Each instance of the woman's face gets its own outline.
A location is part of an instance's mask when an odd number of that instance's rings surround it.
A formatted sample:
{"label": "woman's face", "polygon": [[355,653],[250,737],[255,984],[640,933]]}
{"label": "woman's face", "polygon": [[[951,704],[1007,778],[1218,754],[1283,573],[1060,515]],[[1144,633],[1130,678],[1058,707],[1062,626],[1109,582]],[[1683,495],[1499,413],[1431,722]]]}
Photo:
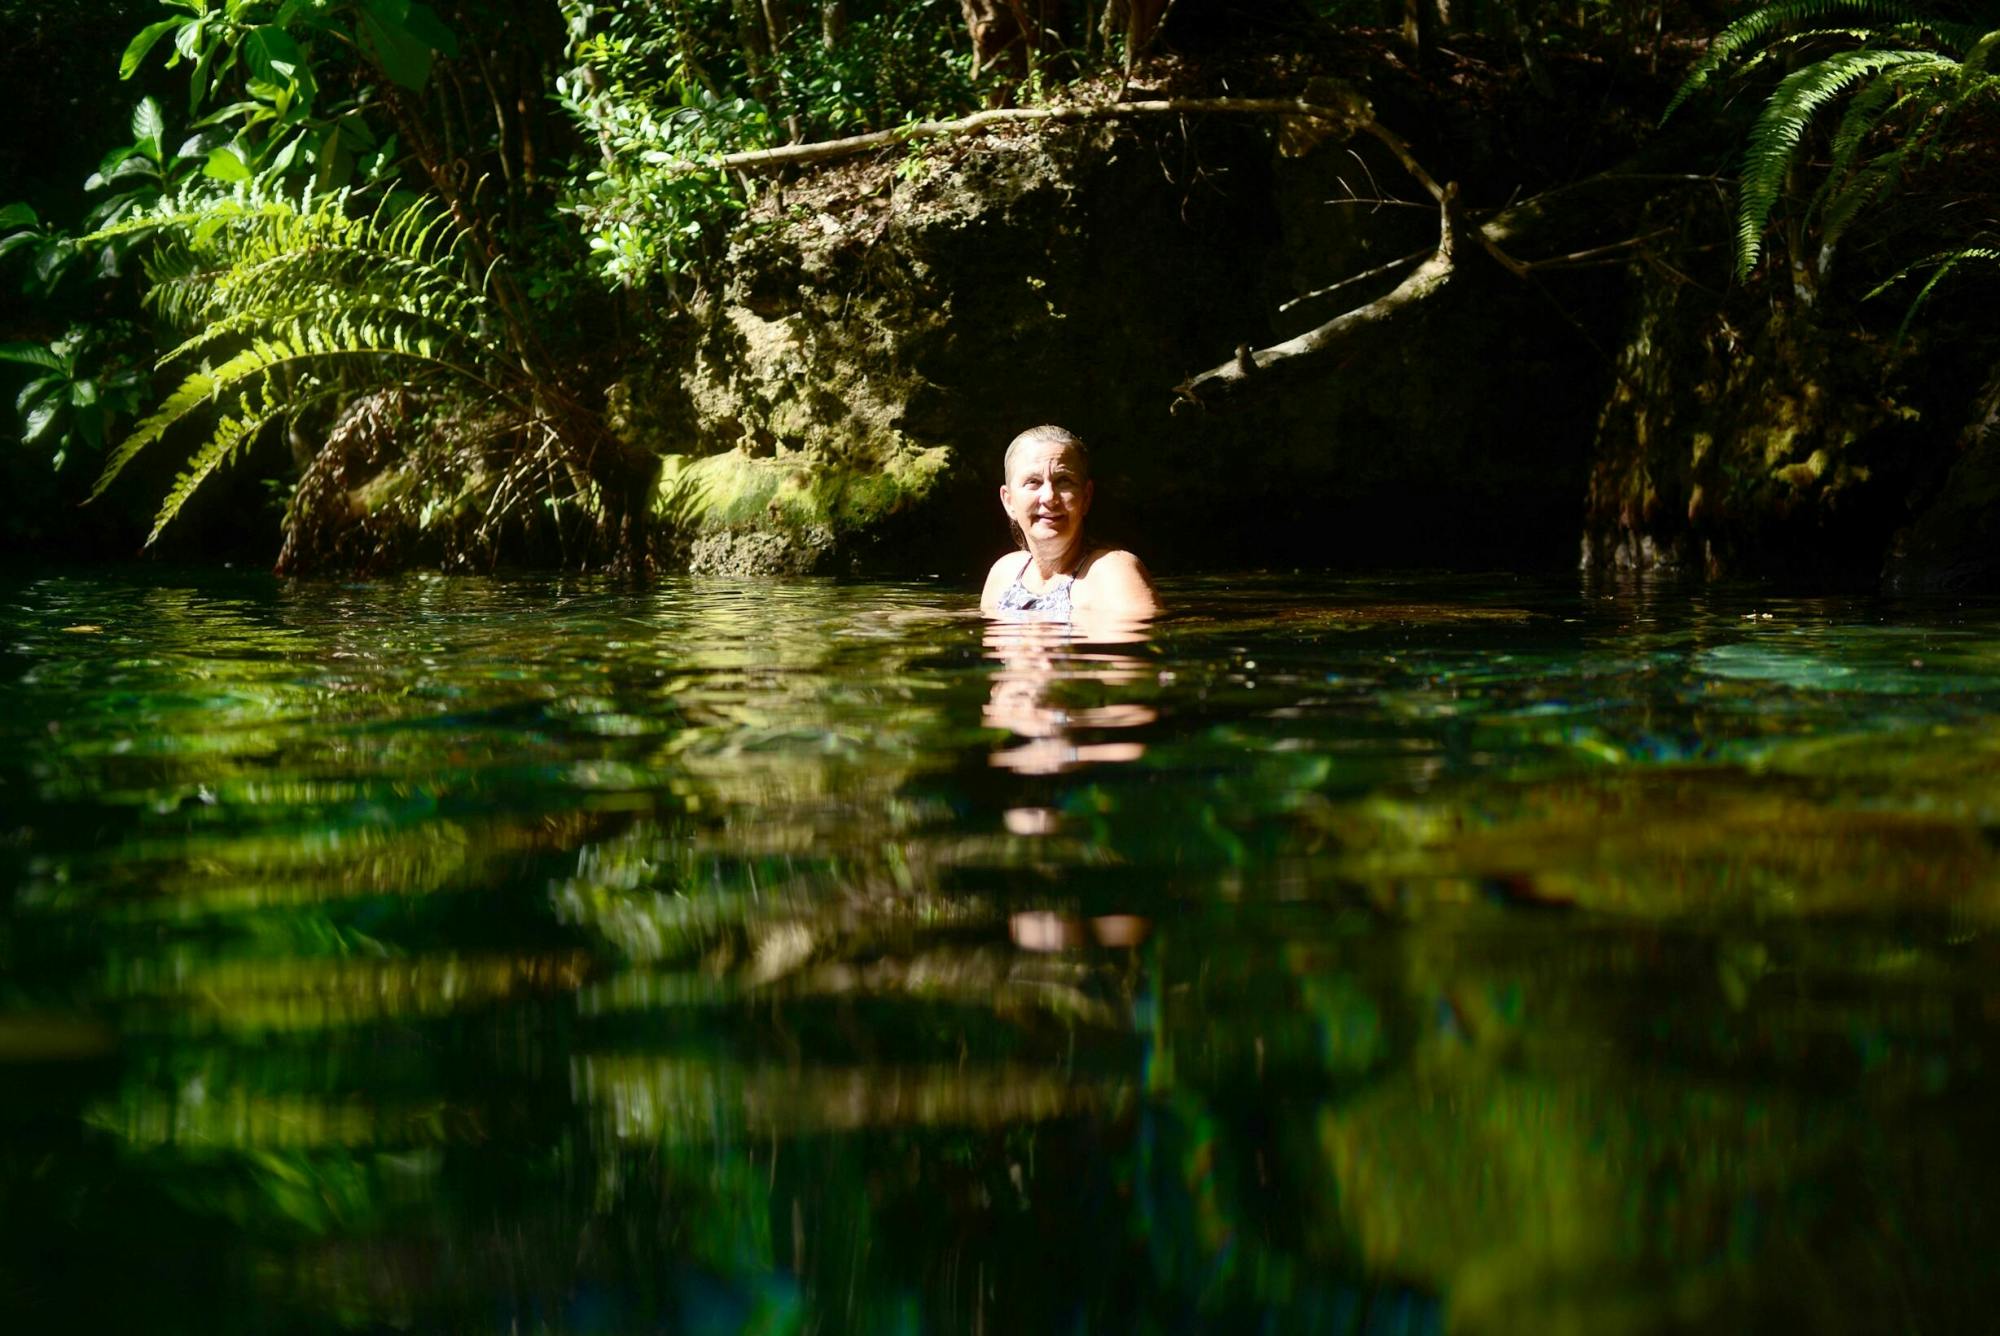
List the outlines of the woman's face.
{"label": "woman's face", "polygon": [[999,489],[1004,510],[1033,546],[1064,546],[1078,538],[1093,495],[1093,484],[1082,474],[1075,449],[1067,444],[1034,443],[1020,449],[1012,463],[1006,483]]}

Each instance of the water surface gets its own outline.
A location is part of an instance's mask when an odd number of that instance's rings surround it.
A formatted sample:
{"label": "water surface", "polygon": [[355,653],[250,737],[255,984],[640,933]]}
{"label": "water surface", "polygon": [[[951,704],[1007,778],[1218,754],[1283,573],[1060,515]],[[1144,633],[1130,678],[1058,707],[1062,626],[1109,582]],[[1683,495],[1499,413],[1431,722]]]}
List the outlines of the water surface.
{"label": "water surface", "polygon": [[1169,585],[1179,615],[1142,637],[1095,644],[964,616],[968,592],[941,584],[672,582],[641,592],[590,582],[435,580],[352,585],[159,574],[13,579],[0,600],[0,1310],[18,1331],[1653,1331],[1693,1327],[1951,1330],[1992,1325],[2000,1186],[1988,1074],[2000,1019],[2000,607],[1484,580],[1241,578]]}

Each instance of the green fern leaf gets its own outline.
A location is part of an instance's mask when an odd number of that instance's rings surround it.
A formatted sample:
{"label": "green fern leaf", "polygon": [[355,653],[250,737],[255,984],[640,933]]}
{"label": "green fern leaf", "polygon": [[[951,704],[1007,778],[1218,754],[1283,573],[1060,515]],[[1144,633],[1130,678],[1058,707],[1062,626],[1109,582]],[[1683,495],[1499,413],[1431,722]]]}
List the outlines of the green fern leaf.
{"label": "green fern leaf", "polygon": [[1895,0],[1782,0],[1749,13],[1723,29],[1672,96],[1660,118],[1663,123],[1687,100],[1711,82],[1718,72],[1735,60],[1788,29],[1806,25],[1824,25],[1827,21],[1840,18],[1877,23],[1915,23],[1923,20],[1910,4]]}
{"label": "green fern leaf", "polygon": [[1905,267],[1866,294],[1866,299],[1877,298],[1905,279],[1927,267],[1935,266],[1934,271],[1910,303],[1896,331],[1895,342],[1900,343],[1906,335],[1919,309],[1950,273],[1962,264],[1969,262],[2000,264],[2000,248],[1985,246],[1970,246],[1954,251],[1932,256],[1917,264]]}
{"label": "green fern leaf", "polygon": [[191,496],[207,478],[255,439],[264,426],[284,412],[284,404],[272,402],[267,395],[269,385],[267,381],[263,386],[253,387],[245,393],[235,414],[224,416],[207,442],[197,449],[166,495],[144,544],[150,546],[178,514]]}
{"label": "green fern leaf", "polygon": [[1956,62],[1927,51],[1894,50],[1878,51],[1865,50],[1839,53],[1794,72],[1779,83],[1751,131],[1742,174],[1738,212],[1738,270],[1745,277],[1754,269],[1760,253],[1763,232],[1780,196],[1798,148],[1815,113],[1856,84],[1896,67],[1955,68]]}
{"label": "green fern leaf", "polygon": [[112,453],[86,499],[86,504],[97,499],[140,451],[164,435],[167,430],[193,410],[214,397],[218,383],[213,373],[205,369],[190,374],[153,413],[137,424]]}

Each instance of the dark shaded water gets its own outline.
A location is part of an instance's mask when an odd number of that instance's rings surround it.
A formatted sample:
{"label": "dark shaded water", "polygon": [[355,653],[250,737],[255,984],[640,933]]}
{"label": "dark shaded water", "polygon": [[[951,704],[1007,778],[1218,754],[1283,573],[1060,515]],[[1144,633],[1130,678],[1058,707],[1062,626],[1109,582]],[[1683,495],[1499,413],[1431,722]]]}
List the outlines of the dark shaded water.
{"label": "dark shaded water", "polygon": [[1504,581],[1215,581],[1168,589],[1183,614],[1143,642],[1083,646],[954,615],[970,596],[945,586],[679,583],[639,594],[591,584],[412,581],[363,587],[157,577],[15,580],[0,603],[0,1313],[13,1331],[1503,1331],[1988,1329],[1994,1324],[2000,1183],[1992,1064],[2000,1059],[2000,607],[1774,599],[1754,591],[1645,594]]}

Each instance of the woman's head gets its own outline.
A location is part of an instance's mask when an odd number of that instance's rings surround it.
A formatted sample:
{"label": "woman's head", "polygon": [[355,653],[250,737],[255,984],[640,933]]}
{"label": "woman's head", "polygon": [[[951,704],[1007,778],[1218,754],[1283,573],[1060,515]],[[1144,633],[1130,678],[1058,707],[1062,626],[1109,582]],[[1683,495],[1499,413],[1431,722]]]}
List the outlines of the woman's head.
{"label": "woman's head", "polygon": [[1081,541],[1082,527],[1094,495],[1087,448],[1079,437],[1059,426],[1041,425],[1022,432],[1008,445],[1004,460],[1005,481],[999,492],[1017,542],[1025,548],[1051,547],[1060,552]]}

